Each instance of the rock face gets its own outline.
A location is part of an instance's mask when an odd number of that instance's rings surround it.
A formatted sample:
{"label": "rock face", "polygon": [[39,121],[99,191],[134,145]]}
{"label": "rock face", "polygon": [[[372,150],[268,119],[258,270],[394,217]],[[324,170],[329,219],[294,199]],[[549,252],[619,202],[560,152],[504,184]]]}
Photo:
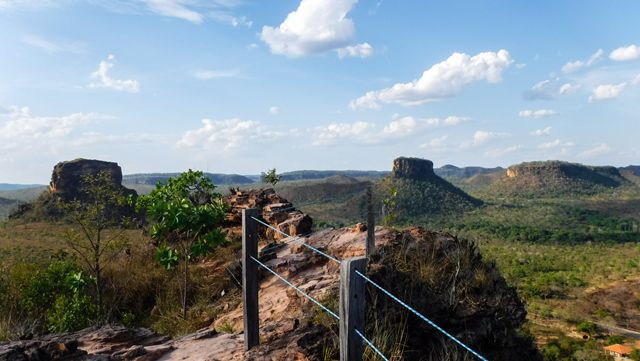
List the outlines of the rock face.
{"label": "rock face", "polygon": [[399,157],[394,160],[392,172],[393,177],[420,180],[427,180],[433,178],[435,175],[433,167],[433,162],[429,160],[418,158]]}
{"label": "rock face", "polygon": [[[269,224],[283,232],[293,236],[309,234],[312,228],[313,222],[311,217],[298,210],[289,202],[284,198],[276,194],[275,190],[269,188],[267,189],[241,190],[237,189],[231,189],[231,195],[227,196],[225,200],[230,207],[230,211],[225,218],[227,225],[232,227],[241,225],[242,219],[242,209],[255,208],[262,210],[263,219]],[[286,237],[285,236],[267,227],[260,227],[267,238],[278,240]]]}
{"label": "rock face", "polygon": [[82,183],[82,177],[88,174],[96,175],[102,172],[106,172],[110,174],[115,185],[125,190],[127,194],[132,194],[133,191],[121,186],[122,180],[122,171],[120,167],[117,163],[97,160],[77,159],[76,160],[61,162],[55,165],[53,171],[49,188],[50,192],[55,195],[66,201],[82,198],[79,191]]}

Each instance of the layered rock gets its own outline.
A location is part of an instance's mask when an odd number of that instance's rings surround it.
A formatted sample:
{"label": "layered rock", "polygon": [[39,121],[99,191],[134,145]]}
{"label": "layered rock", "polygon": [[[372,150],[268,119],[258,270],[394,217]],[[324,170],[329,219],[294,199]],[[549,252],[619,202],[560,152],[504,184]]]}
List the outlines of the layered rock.
{"label": "layered rock", "polygon": [[[241,190],[233,188],[231,194],[224,199],[230,207],[230,209],[225,218],[227,225],[232,227],[241,225],[242,219],[242,210],[251,208],[260,209],[262,212],[262,216],[265,221],[280,231],[293,236],[309,234],[312,228],[313,222],[310,216],[296,209],[293,205],[284,198],[280,196],[272,188],[264,189]],[[260,227],[264,233],[266,238],[278,240],[284,238],[284,235],[274,230],[267,227]]]}
{"label": "layered rock", "polygon": [[433,166],[433,162],[429,160],[418,158],[399,157],[395,159],[393,163],[392,176],[398,178],[402,178],[418,180],[428,180],[435,177]]}
{"label": "layered rock", "polygon": [[122,172],[121,168],[117,163],[105,161],[84,159],[79,159],[61,162],[55,165],[53,170],[49,188],[50,192],[65,201],[69,201],[75,199],[82,199],[83,197],[81,190],[84,177],[88,175],[97,175],[105,172],[110,175],[115,189],[121,189],[124,193],[131,194],[135,192],[122,186]]}

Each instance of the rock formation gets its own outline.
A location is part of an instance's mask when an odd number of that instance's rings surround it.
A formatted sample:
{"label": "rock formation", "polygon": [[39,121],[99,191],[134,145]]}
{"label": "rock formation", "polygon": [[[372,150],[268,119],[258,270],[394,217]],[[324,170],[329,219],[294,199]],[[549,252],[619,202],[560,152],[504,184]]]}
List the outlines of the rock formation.
{"label": "rock formation", "polygon": [[[272,226],[289,235],[305,235],[311,232],[313,222],[310,216],[298,210],[289,202],[277,194],[272,188],[264,189],[242,190],[233,188],[230,195],[224,199],[231,208],[225,219],[227,226],[236,227],[240,226],[242,221],[242,209],[255,208],[262,210],[263,219]],[[266,238],[278,240],[284,238],[285,236],[269,228],[260,226]]]}
{"label": "rock formation", "polygon": [[428,180],[434,177],[435,175],[433,167],[433,162],[429,160],[418,158],[399,157],[395,159],[393,163],[392,176],[398,178],[402,178],[418,180]]}
{"label": "rock formation", "polygon": [[116,188],[120,188],[124,193],[131,194],[136,193],[122,186],[122,171],[120,167],[117,163],[97,160],[79,159],[61,162],[55,165],[53,171],[49,187],[49,192],[65,201],[82,198],[80,191],[82,183],[82,177],[89,174],[96,175],[102,172],[107,172],[111,177]]}

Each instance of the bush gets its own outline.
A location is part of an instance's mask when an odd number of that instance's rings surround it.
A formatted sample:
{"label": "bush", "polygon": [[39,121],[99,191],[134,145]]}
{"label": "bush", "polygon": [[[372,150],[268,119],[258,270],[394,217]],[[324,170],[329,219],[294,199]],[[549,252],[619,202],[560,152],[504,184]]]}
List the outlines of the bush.
{"label": "bush", "polygon": [[596,334],[597,330],[597,326],[595,323],[591,322],[582,322],[577,326],[576,331],[586,333],[592,336]]}

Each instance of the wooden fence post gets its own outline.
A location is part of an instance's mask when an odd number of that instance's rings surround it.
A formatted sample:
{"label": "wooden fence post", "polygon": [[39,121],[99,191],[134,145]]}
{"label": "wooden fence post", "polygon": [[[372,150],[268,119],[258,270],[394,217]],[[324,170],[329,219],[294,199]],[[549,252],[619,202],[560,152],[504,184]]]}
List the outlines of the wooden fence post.
{"label": "wooden fence post", "polygon": [[373,203],[372,188],[370,185],[367,190],[367,230],[366,249],[365,253],[368,258],[375,253],[375,220],[373,210]]}
{"label": "wooden fence post", "polygon": [[340,269],[340,304],[339,308],[340,324],[339,332],[340,340],[340,361],[361,361],[362,359],[364,350],[363,341],[354,331],[356,329],[363,333],[365,332],[365,280],[354,272],[357,270],[364,274],[366,271],[367,257],[357,257],[341,261]]}
{"label": "wooden fence post", "polygon": [[244,336],[245,350],[248,350],[255,346],[259,345],[259,327],[258,280],[258,265],[251,257],[258,259],[258,223],[250,217],[259,218],[262,212],[258,209],[244,209],[242,212],[242,220],[243,232],[242,239],[243,269],[243,296],[244,318]]}

